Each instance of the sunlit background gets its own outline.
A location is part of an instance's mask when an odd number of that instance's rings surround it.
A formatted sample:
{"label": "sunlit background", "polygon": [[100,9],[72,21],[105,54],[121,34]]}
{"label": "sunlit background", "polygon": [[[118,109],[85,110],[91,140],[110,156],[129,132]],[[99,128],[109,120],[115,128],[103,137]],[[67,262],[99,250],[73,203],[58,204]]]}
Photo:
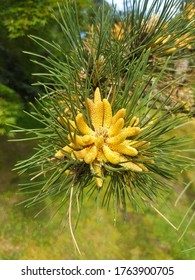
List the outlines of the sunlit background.
{"label": "sunlit background", "polygon": [[[108,0],[106,1],[110,4],[112,4],[116,5],[117,9],[122,10],[123,10],[124,0]],[[148,5],[150,6],[152,2],[152,0],[148,0]]]}

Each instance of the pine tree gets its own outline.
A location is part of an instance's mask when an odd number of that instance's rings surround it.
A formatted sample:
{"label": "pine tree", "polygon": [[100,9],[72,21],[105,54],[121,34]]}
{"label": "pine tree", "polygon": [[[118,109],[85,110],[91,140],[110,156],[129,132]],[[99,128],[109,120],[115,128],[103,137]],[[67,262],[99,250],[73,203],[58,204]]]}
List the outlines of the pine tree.
{"label": "pine tree", "polygon": [[49,196],[53,199],[59,200],[60,205],[65,205],[69,214],[69,223],[71,232],[75,242],[72,226],[71,209],[77,205],[80,210],[84,197],[89,195],[98,203],[107,207],[112,204],[115,212],[120,208],[125,213],[129,202],[136,208],[156,202],[170,189],[172,183],[180,172],[194,165],[195,160],[185,157],[185,151],[191,141],[190,136],[177,137],[176,131],[178,127],[188,122],[192,114],[193,102],[187,105],[175,92],[182,82],[178,73],[178,62],[187,57],[191,58],[193,53],[195,32],[194,23],[194,16],[189,16],[192,10],[184,12],[180,11],[183,1],[175,0],[165,1],[155,0],[149,8],[147,0],[143,1],[134,0],[126,3],[123,14],[119,13],[112,7],[108,9],[103,2],[86,30],[80,30],[77,8],[74,1],[67,1],[59,6],[59,16],[56,20],[64,35],[64,42],[49,42],[34,36],[30,38],[40,44],[47,54],[43,56],[34,54],[34,61],[43,67],[43,73],[38,73],[39,78],[44,77],[44,82],[39,82],[43,87],[45,92],[33,106],[33,111],[29,114],[40,123],[39,127],[34,129],[18,129],[17,131],[26,132],[28,139],[37,139],[39,143],[33,156],[16,164],[16,168],[20,173],[27,172],[31,178],[30,182],[26,186],[27,192],[32,192],[33,196],[27,203],[29,206],[39,202]]}

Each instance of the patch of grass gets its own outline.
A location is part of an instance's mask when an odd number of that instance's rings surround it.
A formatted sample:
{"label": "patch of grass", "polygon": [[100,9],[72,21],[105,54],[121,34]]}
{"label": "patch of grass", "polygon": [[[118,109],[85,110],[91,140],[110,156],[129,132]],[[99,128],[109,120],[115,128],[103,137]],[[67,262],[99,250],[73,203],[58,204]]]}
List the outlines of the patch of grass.
{"label": "patch of grass", "polygon": [[[0,232],[0,259],[100,259],[193,259],[195,255],[195,251],[191,250],[186,252],[181,252],[187,249],[193,247],[192,240],[193,228],[189,228],[188,232],[181,242],[177,242],[179,234],[158,215],[151,210],[146,211],[146,214],[129,212],[126,221],[122,221],[120,216],[114,226],[113,214],[102,209],[98,211],[92,201],[88,201],[85,206],[75,236],[82,252],[81,256],[75,251],[68,227],[65,223],[66,219],[66,214],[62,208],[53,218],[52,213],[55,208],[55,204],[48,206],[47,210],[35,219],[34,215],[40,209],[19,207],[15,205],[19,200],[18,196],[13,192],[4,192],[0,197],[0,210],[3,214],[0,218],[1,227]],[[180,211],[174,218],[181,219],[182,208]],[[72,216],[75,216],[75,211]]]}

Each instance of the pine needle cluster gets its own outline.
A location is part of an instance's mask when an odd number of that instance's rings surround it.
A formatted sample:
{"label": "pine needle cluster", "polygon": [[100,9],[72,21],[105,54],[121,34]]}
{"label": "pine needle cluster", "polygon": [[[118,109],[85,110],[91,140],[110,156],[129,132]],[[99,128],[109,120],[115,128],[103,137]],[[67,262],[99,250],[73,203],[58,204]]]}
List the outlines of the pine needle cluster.
{"label": "pine needle cluster", "polygon": [[25,203],[32,205],[39,202],[48,197],[59,200],[60,205],[66,205],[69,212],[74,205],[79,204],[79,210],[85,196],[90,195],[98,202],[105,206],[113,205],[115,210],[122,209],[125,213],[129,200],[134,207],[139,207],[150,201],[154,202],[163,196],[166,191],[170,189],[171,182],[177,179],[177,174],[194,165],[194,160],[185,156],[185,151],[191,141],[190,136],[178,137],[176,132],[178,127],[188,122],[192,114],[193,100],[189,105],[176,94],[177,88],[185,86],[180,79],[183,74],[176,76],[175,64],[183,59],[189,59],[193,56],[195,32],[194,15],[188,5],[182,5],[184,1],[174,0],[166,1],[154,0],[151,6],[147,6],[148,1],[134,1],[127,2],[122,13],[117,12],[112,6],[109,10],[103,3],[88,26],[88,30],[81,30],[76,5],[70,1],[66,1],[59,6],[59,14],[56,20],[59,25],[64,36],[64,42],[49,42],[34,36],[29,36],[43,48],[46,55],[31,54],[34,58],[34,62],[42,66],[44,72],[35,74],[43,81],[38,83],[43,86],[45,93],[32,105],[33,109],[29,115],[40,123],[35,129],[18,129],[17,131],[26,133],[26,138],[20,140],[37,140],[38,144],[32,157],[17,163],[15,168],[21,173],[26,172],[31,178],[26,187],[27,192],[32,193],[32,197]]}

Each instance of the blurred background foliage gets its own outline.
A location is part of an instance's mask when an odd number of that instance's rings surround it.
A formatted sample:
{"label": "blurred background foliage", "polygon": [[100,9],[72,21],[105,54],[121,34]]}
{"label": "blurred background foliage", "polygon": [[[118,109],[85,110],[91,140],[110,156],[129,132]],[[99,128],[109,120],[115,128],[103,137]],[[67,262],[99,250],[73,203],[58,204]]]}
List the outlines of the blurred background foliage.
{"label": "blurred background foliage", "polygon": [[[35,143],[7,143],[7,137],[12,137],[8,123],[12,125],[19,124],[33,126],[32,120],[22,113],[23,109],[28,110],[29,102],[33,102],[34,98],[43,90],[36,84],[37,78],[31,74],[40,72],[39,65],[31,63],[29,56],[23,53],[24,50],[30,52],[45,55],[42,48],[28,38],[29,33],[51,41],[63,42],[63,36],[53,17],[53,11],[58,14],[57,0],[22,0],[18,1],[12,0],[0,0],[0,136],[0,162],[0,208],[1,212],[0,223],[0,259],[77,259],[78,255],[74,250],[69,230],[64,223],[66,213],[62,212],[53,218],[55,204],[51,204],[36,220],[34,216],[46,205],[40,205],[35,208],[26,209],[17,205],[21,200],[26,199],[25,195],[18,196],[18,183],[26,178],[18,178],[17,174],[10,171],[18,159],[22,159],[31,154]],[[193,259],[195,255],[194,245],[191,241],[195,239],[194,224],[191,224],[187,233],[181,241],[177,242],[180,234],[172,228],[151,209],[144,214],[129,213],[126,222],[121,219],[114,225],[112,214],[104,210],[97,210],[92,202],[87,201],[77,232],[77,239],[84,254],[78,258],[85,259]],[[177,226],[188,207],[194,201],[194,187],[190,186],[188,193],[184,195],[177,209],[172,207],[177,196],[182,190],[184,184],[194,177],[192,173],[183,173],[175,186],[176,194],[171,194],[166,205],[164,201],[160,208]],[[87,28],[88,24],[101,0],[77,0],[80,24],[84,32]],[[194,122],[182,129],[180,133],[194,133],[195,126]]]}
{"label": "blurred background foliage", "polygon": [[[22,106],[26,109],[28,109],[28,103],[36,97],[41,90],[38,86],[32,86],[38,79],[31,74],[40,72],[40,66],[37,65],[31,62],[29,56],[24,54],[23,51],[34,52],[38,54],[44,55],[43,49],[28,38],[28,35],[36,35],[48,41],[56,41],[60,43],[64,40],[63,35],[54,18],[53,15],[58,13],[57,0],[26,1],[2,0],[0,2],[0,84],[3,84],[0,88],[0,109],[1,111],[4,106],[3,115],[10,118],[6,121],[14,125],[18,119],[16,113],[12,114],[14,107],[14,99],[17,104],[16,106]],[[97,6],[102,1],[96,0],[92,1],[88,0],[77,0],[77,2],[81,27],[82,27],[84,31]],[[3,134],[9,131],[9,127],[5,128],[5,120],[1,113],[0,116],[0,134]],[[13,96],[11,104],[4,107],[5,103],[9,102],[11,93]],[[5,93],[5,89],[10,92],[7,96]],[[18,100],[16,97],[18,94]]]}

